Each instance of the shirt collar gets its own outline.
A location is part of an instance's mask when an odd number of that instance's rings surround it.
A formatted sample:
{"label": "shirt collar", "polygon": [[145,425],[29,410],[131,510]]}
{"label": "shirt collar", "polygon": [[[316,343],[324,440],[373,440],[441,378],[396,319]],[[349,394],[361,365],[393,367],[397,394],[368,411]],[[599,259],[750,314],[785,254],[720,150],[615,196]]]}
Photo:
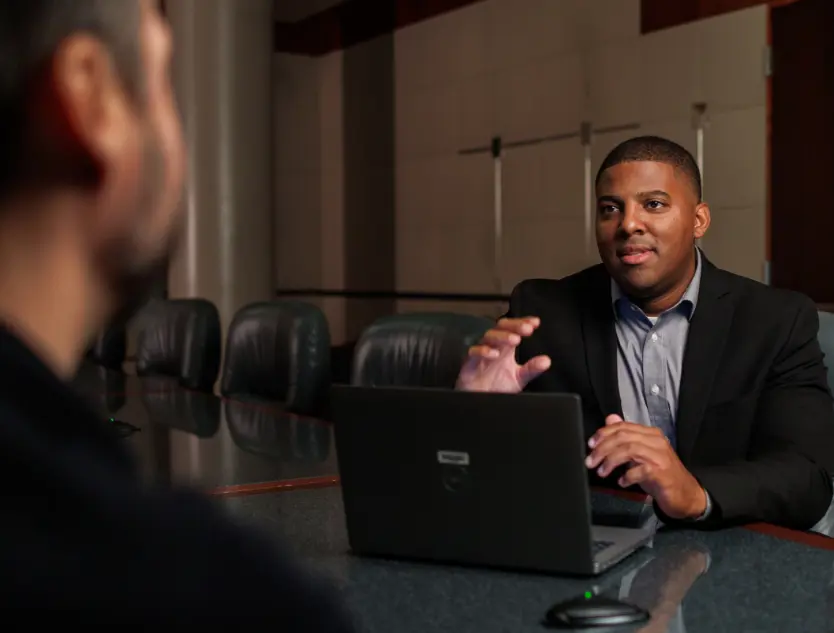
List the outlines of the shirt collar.
{"label": "shirt collar", "polygon": [[[702,272],[702,257],[700,249],[696,247],[696,271],[689,285],[678,303],[665,312],[667,312],[677,309],[686,310],[687,314],[687,319],[691,319],[697,304],[699,294]],[[615,317],[619,316],[619,308],[629,305],[633,305],[626,295],[612,277],[611,282],[611,288],[612,306],[614,309]]]}

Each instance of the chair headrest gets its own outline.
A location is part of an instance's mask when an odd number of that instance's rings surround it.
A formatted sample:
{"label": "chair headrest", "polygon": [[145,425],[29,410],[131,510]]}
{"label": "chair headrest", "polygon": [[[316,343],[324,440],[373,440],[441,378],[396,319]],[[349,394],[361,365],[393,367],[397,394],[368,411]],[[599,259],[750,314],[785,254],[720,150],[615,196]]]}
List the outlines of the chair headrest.
{"label": "chair headrest", "polygon": [[453,387],[468,348],[479,340],[493,324],[491,320],[477,316],[449,313],[416,313],[385,317],[378,320],[366,329],[357,344],[354,355],[352,383],[356,385],[377,386],[394,386]]}

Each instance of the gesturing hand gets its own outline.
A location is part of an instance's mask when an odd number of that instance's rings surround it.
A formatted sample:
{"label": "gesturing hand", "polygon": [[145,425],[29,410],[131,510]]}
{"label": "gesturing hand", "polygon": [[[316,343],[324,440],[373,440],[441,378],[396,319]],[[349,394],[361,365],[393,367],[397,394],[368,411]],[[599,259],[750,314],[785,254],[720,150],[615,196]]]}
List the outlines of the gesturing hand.
{"label": "gesturing hand", "polygon": [[531,335],[540,324],[540,320],[536,317],[514,319],[500,319],[495,327],[489,330],[478,344],[470,348],[469,355],[458,376],[456,388],[465,391],[478,391],[512,393],[518,393],[532,380],[550,367],[550,358],[546,356],[536,356],[520,366],[515,359],[515,351],[523,338]]}
{"label": "gesturing hand", "polygon": [[606,419],[606,425],[595,433],[587,443],[592,450],[586,460],[586,466],[590,469],[596,468],[600,477],[607,477],[618,467],[624,464],[628,465],[628,469],[618,482],[623,487],[638,485],[648,494],[652,496],[662,511],[672,519],[698,518],[705,512],[707,503],[706,493],[699,483],[684,466],[670,444],[659,429],[624,421],[619,415],[609,415]]}

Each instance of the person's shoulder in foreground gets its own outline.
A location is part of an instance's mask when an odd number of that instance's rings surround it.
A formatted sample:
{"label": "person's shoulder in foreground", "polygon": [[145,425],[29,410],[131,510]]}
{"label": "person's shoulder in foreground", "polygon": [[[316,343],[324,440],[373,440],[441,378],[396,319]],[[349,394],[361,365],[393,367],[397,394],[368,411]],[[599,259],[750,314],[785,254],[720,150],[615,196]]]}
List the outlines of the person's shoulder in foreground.
{"label": "person's shoulder in foreground", "polygon": [[274,542],[235,524],[208,500],[187,491],[148,489],[143,485],[122,440],[10,332],[0,328],[0,478],[8,488],[4,498],[4,519],[0,524],[0,603],[7,606],[118,609],[136,619],[198,618],[227,613],[246,618],[270,618],[280,630],[341,632],[353,630],[348,615],[338,604],[334,590],[308,576]]}
{"label": "person's shoulder in foreground", "polygon": [[353,627],[332,592],[313,580],[267,539],[237,526],[208,501],[191,493],[146,489],[121,443],[117,441],[67,386],[89,341],[112,319],[140,304],[159,273],[164,273],[178,232],[185,151],[169,75],[172,41],[156,0],[26,0],[0,3],[0,56],[14,62],[0,64],[0,413],[0,477],[5,487],[0,534],[0,605],[9,606],[88,608],[129,617],[193,625],[193,620],[220,613],[269,621],[269,627],[282,631],[348,632]]}

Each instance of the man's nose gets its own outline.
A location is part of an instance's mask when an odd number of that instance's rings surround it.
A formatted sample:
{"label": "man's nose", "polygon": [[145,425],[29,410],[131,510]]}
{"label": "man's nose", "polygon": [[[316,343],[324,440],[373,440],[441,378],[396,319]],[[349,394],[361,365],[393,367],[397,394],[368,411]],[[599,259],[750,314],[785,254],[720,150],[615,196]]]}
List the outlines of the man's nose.
{"label": "man's nose", "polygon": [[630,235],[644,232],[645,228],[642,215],[642,210],[639,205],[632,203],[625,205],[620,228],[623,233]]}

